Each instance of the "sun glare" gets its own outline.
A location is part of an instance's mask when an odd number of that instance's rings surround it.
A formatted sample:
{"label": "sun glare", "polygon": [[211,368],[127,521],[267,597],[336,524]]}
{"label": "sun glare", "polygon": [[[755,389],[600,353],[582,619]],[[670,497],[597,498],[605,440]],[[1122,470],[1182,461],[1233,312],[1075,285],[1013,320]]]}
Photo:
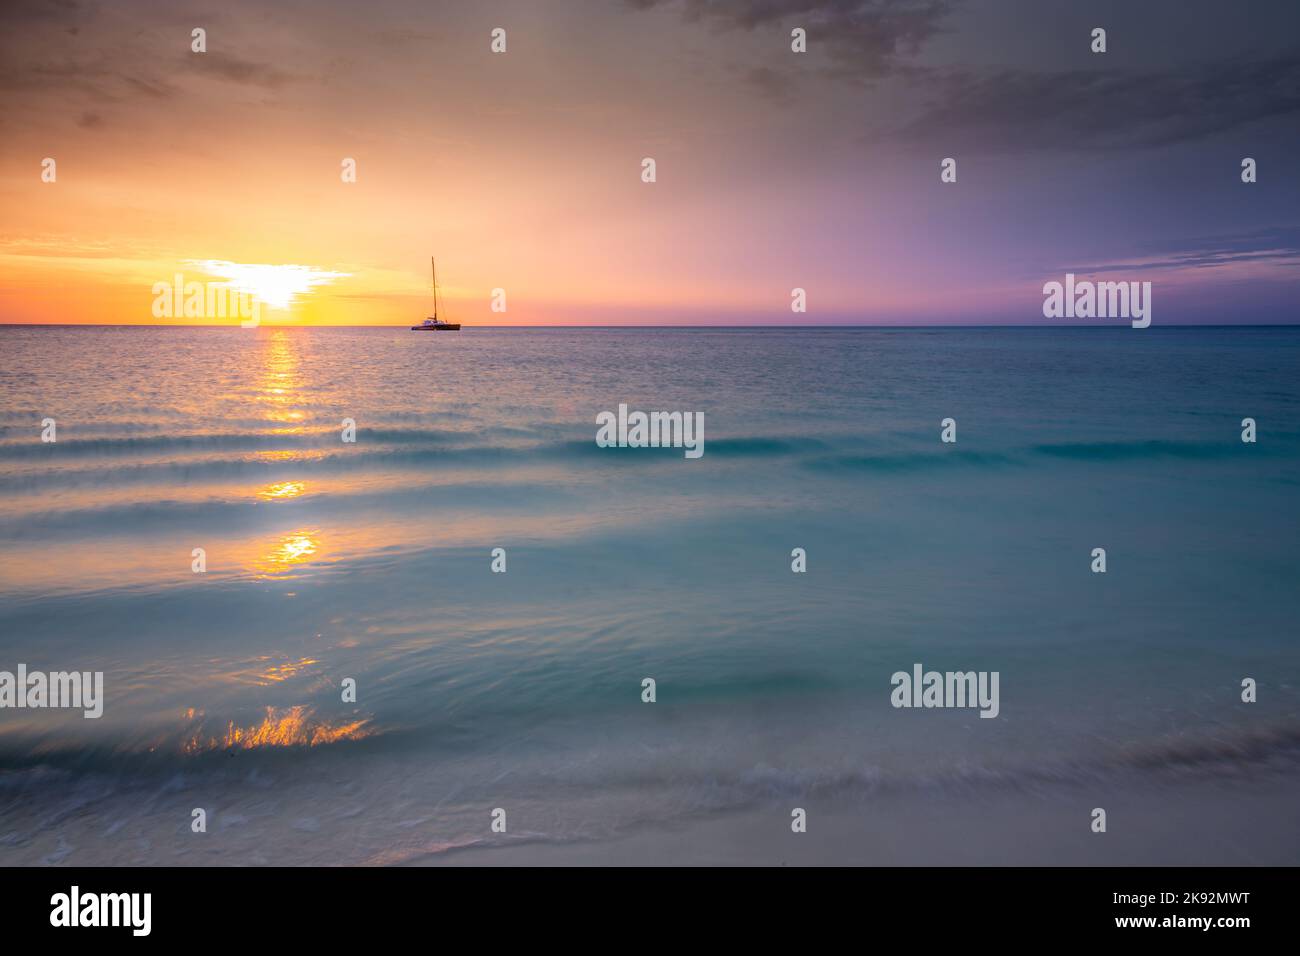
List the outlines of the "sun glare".
{"label": "sun glare", "polygon": [[287,310],[298,297],[309,292],[314,288],[350,276],[350,273],[328,271],[309,266],[290,264],[275,265],[267,264],[248,264],[219,260],[188,260],[189,263],[229,282],[238,291],[250,294],[268,307]]}

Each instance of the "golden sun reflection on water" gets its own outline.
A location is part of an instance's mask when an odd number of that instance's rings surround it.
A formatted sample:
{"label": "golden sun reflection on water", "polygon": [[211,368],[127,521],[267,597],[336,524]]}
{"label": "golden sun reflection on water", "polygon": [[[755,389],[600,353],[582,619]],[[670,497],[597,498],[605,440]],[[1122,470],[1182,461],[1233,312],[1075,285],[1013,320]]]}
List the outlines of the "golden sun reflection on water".
{"label": "golden sun reflection on water", "polygon": [[239,683],[265,687],[278,683],[282,683],[299,676],[310,676],[312,669],[321,662],[317,658],[303,657],[296,660],[263,655],[240,664],[220,676],[224,679]]}
{"label": "golden sun reflection on water", "polygon": [[[305,412],[296,409],[288,411],[277,411],[264,413],[265,420],[281,423],[294,423],[301,422],[306,416]],[[268,434],[299,434],[304,432],[305,428],[294,426],[296,427],[284,427],[268,429]]]}
{"label": "golden sun reflection on water", "polygon": [[257,492],[257,497],[264,500],[284,500],[299,497],[304,493],[307,484],[302,481],[285,481],[268,485]]}
{"label": "golden sun reflection on water", "polygon": [[280,449],[278,450],[266,450],[254,452],[246,456],[247,460],[258,461],[291,461],[295,460],[304,461],[318,460],[325,457],[325,452],[318,449]]}
{"label": "golden sun reflection on water", "polygon": [[283,575],[318,555],[321,549],[320,534],[319,529],[299,529],[277,539],[269,551],[265,552],[255,564],[255,570],[263,576]]}
{"label": "golden sun reflection on water", "polygon": [[284,398],[302,386],[303,382],[299,374],[299,358],[295,349],[292,336],[286,329],[272,330],[267,339],[263,367],[258,384],[264,395],[273,397],[269,400],[283,402]]}
{"label": "golden sun reflection on water", "polygon": [[300,361],[293,336],[286,330],[273,330],[268,338],[257,382],[257,402],[268,407],[263,413],[266,420],[283,425],[269,430],[271,434],[300,434],[306,430],[301,424],[307,414],[296,406],[301,403],[301,391],[306,383],[300,373]]}
{"label": "golden sun reflection on water", "polygon": [[308,658],[302,658],[296,662],[288,662],[278,665],[269,665],[261,676],[270,681],[281,682],[295,676],[304,669],[320,662],[316,659]]}
{"label": "golden sun reflection on water", "polygon": [[302,704],[283,709],[266,707],[266,715],[260,723],[242,728],[230,721],[220,737],[195,732],[189,735],[182,748],[185,753],[198,753],[202,751],[303,746],[313,747],[344,740],[356,740],[371,736],[374,732],[370,725],[371,719],[367,717],[343,723],[335,724],[315,720],[313,709]]}

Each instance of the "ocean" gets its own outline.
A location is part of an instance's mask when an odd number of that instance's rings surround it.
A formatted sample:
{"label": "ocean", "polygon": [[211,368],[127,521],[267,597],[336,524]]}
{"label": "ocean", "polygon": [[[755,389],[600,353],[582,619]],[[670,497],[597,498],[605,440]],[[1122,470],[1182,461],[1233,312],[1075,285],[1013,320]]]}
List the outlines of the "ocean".
{"label": "ocean", "polygon": [[[431,335],[390,328],[6,327],[0,338],[0,670],[104,672],[103,717],[65,709],[0,709],[0,864],[177,865],[511,863],[1300,864],[1300,645],[1297,640],[1300,473],[1300,328],[482,329]],[[596,417],[619,408],[703,413],[705,449],[598,447]],[[1000,709],[893,707],[891,674],[925,670],[998,673]],[[1243,418],[1256,420],[1257,441],[1242,442]]]}

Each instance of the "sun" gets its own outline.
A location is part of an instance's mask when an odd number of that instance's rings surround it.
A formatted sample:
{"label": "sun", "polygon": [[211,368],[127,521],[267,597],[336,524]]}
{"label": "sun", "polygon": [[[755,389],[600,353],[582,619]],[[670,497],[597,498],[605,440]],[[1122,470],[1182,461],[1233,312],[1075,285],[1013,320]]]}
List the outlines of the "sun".
{"label": "sun", "polygon": [[288,309],[298,297],[318,286],[327,284],[351,274],[319,269],[311,266],[292,264],[249,264],[220,260],[186,260],[191,264],[208,273],[224,278],[238,291],[250,294],[266,306],[277,309]]}

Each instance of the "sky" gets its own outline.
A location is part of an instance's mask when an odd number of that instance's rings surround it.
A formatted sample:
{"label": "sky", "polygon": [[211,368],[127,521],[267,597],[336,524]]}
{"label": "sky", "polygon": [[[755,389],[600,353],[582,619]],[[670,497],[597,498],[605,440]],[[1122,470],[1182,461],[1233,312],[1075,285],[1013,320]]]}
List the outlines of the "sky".
{"label": "sky", "polygon": [[[187,323],[155,315],[158,283],[234,280],[260,296],[264,324],[408,325],[430,314],[429,257],[437,256],[443,318],[480,325],[1043,324],[1043,284],[1066,275],[1152,283],[1154,324],[1296,322],[1300,266],[1300,5],[1292,0],[1096,0],[406,0],[249,2],[6,0],[0,14],[0,323]],[[1241,182],[1242,158],[1256,160],[1258,182]],[[940,181],[942,159],[956,159],[957,182]],[[795,27],[807,30],[807,53],[790,50]],[[1093,28],[1106,29],[1107,52],[1091,52]],[[805,289],[807,312],[791,312],[792,289]],[[492,30],[505,29],[506,52],[491,52]],[[206,52],[191,51],[193,29],[206,31]],[[642,182],[644,158],[655,159],[655,182]],[[340,174],[355,159],[355,183]]]}

